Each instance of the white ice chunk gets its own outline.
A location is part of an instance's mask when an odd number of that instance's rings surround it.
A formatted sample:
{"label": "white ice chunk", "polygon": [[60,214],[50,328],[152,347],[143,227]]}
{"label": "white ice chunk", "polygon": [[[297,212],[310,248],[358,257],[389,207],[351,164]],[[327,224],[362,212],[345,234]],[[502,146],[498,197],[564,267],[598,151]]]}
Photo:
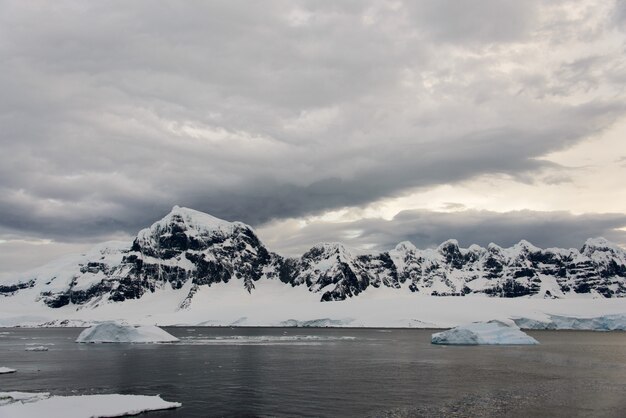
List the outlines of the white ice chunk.
{"label": "white ice chunk", "polygon": [[509,324],[501,321],[490,321],[488,322],[477,322],[462,326],[438,333],[432,334],[431,341],[433,344],[454,345],[514,345],[539,344],[539,342],[522,331],[513,323]]}
{"label": "white ice chunk", "polygon": [[36,352],[41,351],[47,351],[49,350],[48,347],[44,346],[29,346],[25,348],[25,351],[32,351]]}
{"label": "white ice chunk", "polygon": [[51,396],[47,393],[0,392],[0,417],[24,418],[39,417],[59,418],[116,417],[139,414],[144,412],[177,408],[182,405],[176,402],[168,402],[157,396],[108,394],[75,396]]}
{"label": "white ice chunk", "polygon": [[81,333],[75,341],[79,343],[149,343],[176,342],[180,340],[162,329],[154,325],[138,326],[133,326],[115,322],[105,322],[93,326],[81,332]]}
{"label": "white ice chunk", "polygon": [[11,368],[5,367],[0,367],[0,374],[5,374],[12,373],[16,372],[16,370]]}

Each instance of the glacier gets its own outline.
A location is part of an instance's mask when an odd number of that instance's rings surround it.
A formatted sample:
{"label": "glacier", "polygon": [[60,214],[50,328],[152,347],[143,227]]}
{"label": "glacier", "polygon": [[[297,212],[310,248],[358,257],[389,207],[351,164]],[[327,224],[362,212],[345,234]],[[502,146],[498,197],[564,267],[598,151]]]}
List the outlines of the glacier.
{"label": "glacier", "polygon": [[585,330],[608,331],[626,331],[626,315],[619,314],[586,318],[555,315],[548,315],[546,320],[526,318],[512,318],[515,323],[520,327],[525,329],[548,330]]}

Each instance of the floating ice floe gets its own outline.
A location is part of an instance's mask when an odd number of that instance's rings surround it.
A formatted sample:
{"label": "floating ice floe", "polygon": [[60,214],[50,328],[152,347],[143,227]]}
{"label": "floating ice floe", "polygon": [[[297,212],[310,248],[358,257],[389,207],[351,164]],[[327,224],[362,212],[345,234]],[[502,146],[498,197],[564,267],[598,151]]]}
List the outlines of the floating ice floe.
{"label": "floating ice floe", "polygon": [[144,412],[178,408],[182,404],[163,400],[160,396],[129,395],[111,394],[72,396],[52,396],[48,393],[0,392],[0,417],[25,418],[36,417],[67,418],[102,417],[112,417],[132,415],[136,415]]}
{"label": "floating ice floe", "polygon": [[434,344],[451,345],[524,345],[539,344],[539,342],[522,331],[513,323],[507,323],[497,320],[486,322],[478,322],[458,327],[438,333],[432,334],[431,341]]}
{"label": "floating ice floe", "polygon": [[17,370],[6,367],[0,367],[0,374],[7,374],[17,372],[15,371]]}
{"label": "floating ice floe", "polygon": [[152,343],[175,342],[180,340],[159,327],[151,325],[145,326],[134,326],[123,324],[116,322],[104,322],[83,330],[76,340],[79,343]]}
{"label": "floating ice floe", "polygon": [[32,351],[36,352],[43,351],[48,351],[49,349],[48,347],[41,345],[39,346],[27,346],[25,349],[25,351]]}

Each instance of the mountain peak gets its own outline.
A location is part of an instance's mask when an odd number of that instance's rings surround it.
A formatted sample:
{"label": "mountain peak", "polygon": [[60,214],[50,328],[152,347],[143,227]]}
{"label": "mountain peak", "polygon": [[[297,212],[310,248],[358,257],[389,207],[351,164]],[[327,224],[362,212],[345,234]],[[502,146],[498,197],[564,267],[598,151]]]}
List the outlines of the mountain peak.
{"label": "mountain peak", "polygon": [[403,241],[399,243],[395,246],[395,251],[400,251],[404,252],[411,251],[417,251],[417,249],[415,245],[409,241]]}
{"label": "mountain peak", "polygon": [[149,229],[153,229],[153,227],[165,224],[178,223],[183,223],[189,228],[197,230],[231,229],[234,223],[224,220],[203,212],[188,208],[175,205],[169,213],[163,218],[152,225]]}
{"label": "mountain peak", "polygon": [[349,252],[348,248],[343,244],[339,242],[321,242],[313,246],[313,248],[317,249],[326,253],[339,253],[343,254],[344,253]]}
{"label": "mountain peak", "polygon": [[587,239],[580,252],[587,255],[595,251],[607,251],[607,250],[620,252],[624,250],[616,244],[608,240],[603,237],[596,237]]}
{"label": "mountain peak", "polygon": [[516,247],[526,248],[534,250],[539,250],[539,248],[534,245],[530,242],[524,239],[520,240],[515,246]]}
{"label": "mountain peak", "polygon": [[345,245],[339,242],[322,242],[313,246],[310,250],[305,253],[303,257],[319,257],[319,256],[335,258],[337,256],[343,261],[351,260],[359,256],[369,254],[366,250],[359,249]]}
{"label": "mountain peak", "polygon": [[457,251],[459,250],[459,244],[457,240],[455,239],[448,239],[439,245],[437,249],[440,253],[442,252]]}
{"label": "mountain peak", "polygon": [[233,234],[238,223],[233,223],[196,210],[175,205],[170,212],[161,219],[155,222],[150,227],[140,230],[137,236],[137,240],[141,243],[149,242],[160,237],[165,237],[183,233],[190,237],[203,236],[211,236],[216,234],[225,236]]}

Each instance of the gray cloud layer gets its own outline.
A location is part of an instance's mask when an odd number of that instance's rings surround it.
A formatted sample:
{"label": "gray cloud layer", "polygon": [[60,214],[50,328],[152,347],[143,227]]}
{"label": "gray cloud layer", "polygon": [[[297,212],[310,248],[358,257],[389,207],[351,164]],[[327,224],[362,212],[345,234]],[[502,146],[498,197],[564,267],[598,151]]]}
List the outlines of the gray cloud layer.
{"label": "gray cloud layer", "polygon": [[553,247],[580,248],[587,238],[602,236],[619,244],[626,245],[626,230],[620,229],[626,226],[626,214],[598,214],[576,215],[566,212],[545,212],[525,210],[502,213],[487,211],[468,210],[450,213],[421,210],[402,211],[391,220],[378,219],[363,219],[355,222],[335,223],[318,222],[310,225],[285,240],[278,238],[275,243],[270,243],[270,247],[278,246],[277,250],[292,255],[298,255],[310,248],[311,244],[316,242],[339,241],[356,248],[369,248],[377,250],[389,250],[402,241],[409,240],[419,248],[434,247],[451,238],[457,239],[461,246],[467,247],[473,243],[485,246],[492,242],[505,247],[512,246],[521,240],[525,239],[542,248]]}
{"label": "gray cloud layer", "polygon": [[94,240],[119,232],[133,233],[177,204],[257,225],[271,219],[305,215],[339,207],[359,205],[419,188],[454,182],[482,174],[501,173],[525,177],[550,166],[536,157],[567,147],[603,130],[624,114],[623,57],[610,49],[579,48],[617,36],[614,22],[623,19],[623,6],[605,15],[590,6],[575,14],[562,13],[569,4],[486,0],[478,2],[425,1],[416,3],[358,2],[145,2],[36,2],[4,1],[0,6],[0,235],[24,235],[70,241]]}

